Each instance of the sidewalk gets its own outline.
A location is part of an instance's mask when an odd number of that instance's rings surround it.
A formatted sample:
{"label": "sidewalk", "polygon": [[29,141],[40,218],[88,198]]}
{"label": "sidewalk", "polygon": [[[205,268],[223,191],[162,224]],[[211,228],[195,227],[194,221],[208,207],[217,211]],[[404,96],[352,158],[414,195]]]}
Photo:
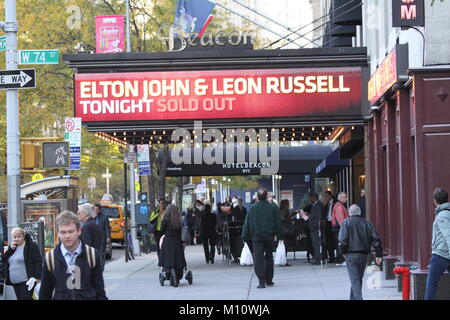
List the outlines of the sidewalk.
{"label": "sidewalk", "polygon": [[[291,252],[288,256],[290,267],[275,267],[274,286],[263,289],[257,289],[258,281],[255,275],[253,266],[243,266],[233,263],[229,265],[222,260],[222,255],[216,255],[214,264],[205,264],[202,245],[186,247],[186,258],[189,268],[193,274],[193,284],[189,286],[185,279],[181,280],[178,288],[171,287],[168,280],[162,288],[159,283],[156,252],[136,257],[136,259],[126,263],[123,258],[108,263],[105,267],[104,277],[107,296],[113,300],[349,300],[350,285],[346,266],[327,265],[323,266],[313,266],[308,263],[303,252],[296,252],[296,260]],[[401,300],[401,293],[397,292],[396,280],[385,281],[383,272],[376,272],[370,275],[367,270],[364,278],[363,295],[365,300]],[[368,289],[377,285],[381,289]]]}

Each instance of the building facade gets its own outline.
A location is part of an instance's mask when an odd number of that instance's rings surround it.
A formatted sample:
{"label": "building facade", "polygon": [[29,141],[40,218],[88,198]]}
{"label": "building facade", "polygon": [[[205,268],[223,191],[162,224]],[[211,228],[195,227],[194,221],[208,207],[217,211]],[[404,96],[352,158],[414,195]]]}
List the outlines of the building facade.
{"label": "building facade", "polygon": [[[372,76],[369,82],[369,98],[372,110],[366,131],[367,139],[367,160],[369,216],[381,234],[388,256],[386,261],[396,261],[397,265],[413,266],[418,269],[413,273],[414,299],[422,299],[431,251],[432,225],[435,217],[432,195],[435,188],[440,187],[450,191],[450,153],[443,151],[450,143],[450,56],[448,52],[450,44],[450,33],[442,30],[450,30],[448,15],[450,11],[450,2],[436,2],[432,7],[429,1],[425,1],[425,25],[408,28],[393,27],[393,16],[396,12],[390,1],[374,0],[363,5],[363,45],[368,48]],[[441,292],[441,297],[449,298],[447,292]],[[420,0],[410,4],[420,4]]]}

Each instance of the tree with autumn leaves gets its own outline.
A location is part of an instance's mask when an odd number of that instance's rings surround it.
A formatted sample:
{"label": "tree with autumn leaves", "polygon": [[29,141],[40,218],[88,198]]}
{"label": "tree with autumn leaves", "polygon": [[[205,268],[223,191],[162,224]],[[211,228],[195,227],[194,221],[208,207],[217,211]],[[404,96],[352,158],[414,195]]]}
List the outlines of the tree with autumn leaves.
{"label": "tree with autumn leaves", "polygon": [[[73,72],[62,60],[63,54],[84,53],[89,54],[95,52],[95,16],[125,14],[125,1],[115,0],[17,0],[18,42],[18,49],[59,49],[60,64],[50,65],[22,65],[18,68],[36,68],[37,84],[35,89],[19,90],[20,111],[20,137],[58,137],[63,138],[65,118],[74,116],[73,110],[74,102]],[[82,170],[70,172],[69,173],[80,178],[81,191],[97,202],[105,191],[106,180],[100,177],[108,167],[113,176],[111,180],[111,193],[115,194],[116,202],[124,197],[123,182],[123,150],[94,136],[83,129],[82,148]],[[131,43],[132,51],[167,51],[167,44],[157,39],[157,31],[161,26],[173,24],[175,12],[176,0],[130,0]],[[6,95],[1,91],[0,96],[0,202],[5,202],[7,198],[6,167]],[[153,179],[149,179],[151,193],[160,196],[165,194],[167,188],[172,191],[177,183],[175,178],[165,178],[164,174],[158,175],[164,164],[157,164],[152,167]],[[219,28],[228,32],[234,28],[229,23],[229,14],[217,7],[214,19],[208,30],[213,32]],[[91,192],[87,187],[88,177],[96,177],[97,188]],[[0,51],[0,68],[5,69],[5,53]],[[22,173],[22,184],[31,181],[31,174]],[[4,3],[0,2],[0,19],[4,20]],[[154,145],[153,154],[167,150],[167,146],[160,151]],[[56,175],[52,171],[48,176]]]}

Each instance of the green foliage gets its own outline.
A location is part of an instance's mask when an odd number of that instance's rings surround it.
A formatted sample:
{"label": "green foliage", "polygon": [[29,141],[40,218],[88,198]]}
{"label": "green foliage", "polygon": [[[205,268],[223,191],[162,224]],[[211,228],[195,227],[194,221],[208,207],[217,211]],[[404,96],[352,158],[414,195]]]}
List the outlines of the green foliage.
{"label": "green foliage", "polygon": [[[431,6],[433,6],[434,5],[436,0],[431,0]],[[445,1],[446,0],[440,0],[441,3]]]}
{"label": "green foliage", "polygon": [[[66,117],[73,117],[74,96],[73,77],[74,72],[62,60],[63,55],[84,52],[88,54],[95,52],[95,16],[125,14],[125,0],[17,0],[17,18],[19,26],[18,39],[18,49],[59,49],[60,63],[56,65],[22,65],[18,68],[36,68],[37,84],[36,89],[19,90],[20,112],[20,137],[58,137],[63,138],[64,130],[64,121]],[[118,197],[123,197],[123,151],[95,137],[83,130],[82,155],[82,170],[70,172],[70,174],[79,176],[82,192],[91,195],[90,191],[87,187],[87,178],[93,176],[97,178],[97,188],[92,191],[93,198],[97,201],[106,190],[105,181],[101,176],[108,167],[113,176],[111,180],[111,193],[115,192]],[[132,51],[167,51],[167,44],[158,39],[157,32],[161,26],[173,24],[175,14],[176,0],[131,0],[131,27]],[[0,201],[6,201],[6,94],[1,90],[0,95]],[[215,18],[207,29],[214,34],[219,30],[228,31],[238,29],[231,24],[230,13],[216,6],[214,12]],[[251,188],[255,183],[244,178],[238,177],[232,179],[236,187]],[[167,178],[167,193],[176,187],[176,178]],[[154,165],[152,169],[156,189],[159,185],[159,177]],[[0,53],[0,68],[5,69],[5,51]],[[22,183],[30,182],[32,174],[22,174]],[[0,19],[4,21],[4,1],[0,5]],[[244,25],[245,30],[253,29]],[[43,176],[51,176],[53,172]]]}

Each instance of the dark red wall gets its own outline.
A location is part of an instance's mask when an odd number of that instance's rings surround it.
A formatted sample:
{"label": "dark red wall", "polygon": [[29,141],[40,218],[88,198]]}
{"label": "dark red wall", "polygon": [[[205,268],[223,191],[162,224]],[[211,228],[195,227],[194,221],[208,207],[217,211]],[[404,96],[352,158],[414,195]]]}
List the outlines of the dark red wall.
{"label": "dark red wall", "polygon": [[387,253],[395,256],[400,255],[404,261],[419,262],[421,269],[426,269],[431,253],[431,244],[432,226],[434,219],[434,205],[432,199],[432,194],[435,188],[440,187],[450,191],[450,70],[443,72],[430,71],[426,73],[420,70],[413,74],[413,81],[410,87],[399,89],[375,111],[368,125],[368,149],[370,185],[370,214],[369,219],[373,221],[383,240]]}
{"label": "dark red wall", "polygon": [[432,193],[436,187],[443,187],[450,192],[450,72],[429,74],[421,73],[414,74],[415,103],[414,112],[414,126],[416,135],[415,144],[416,169],[417,203],[417,237],[418,259],[422,268],[426,267],[431,254],[431,244],[432,224],[434,220],[434,205],[432,199]]}

